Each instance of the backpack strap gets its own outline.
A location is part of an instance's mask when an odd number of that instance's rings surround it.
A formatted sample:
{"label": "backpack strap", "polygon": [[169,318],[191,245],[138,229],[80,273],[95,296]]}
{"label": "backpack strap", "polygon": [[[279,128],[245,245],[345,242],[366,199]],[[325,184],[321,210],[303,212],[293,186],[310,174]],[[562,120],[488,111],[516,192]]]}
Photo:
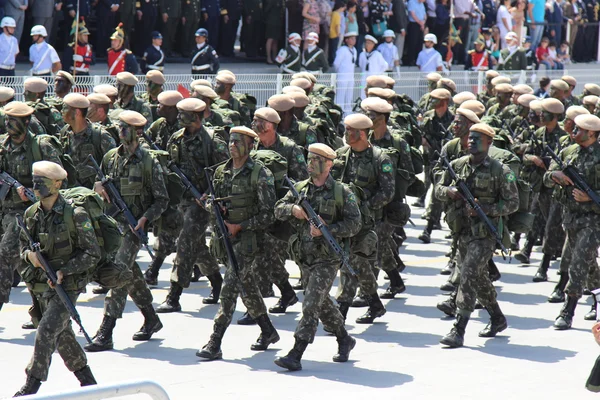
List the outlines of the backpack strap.
{"label": "backpack strap", "polygon": [[33,162],[42,161],[43,159],[39,143],[39,140],[40,136],[32,136],[31,139],[31,149],[33,160]]}
{"label": "backpack strap", "polygon": [[253,188],[257,188],[258,180],[263,164],[253,159],[254,165],[251,175],[251,184]]}
{"label": "backpack strap", "polygon": [[344,195],[343,191],[344,187],[342,183],[337,181],[334,181],[334,199],[337,211],[339,212],[338,217],[340,217],[343,215],[344,199]]}

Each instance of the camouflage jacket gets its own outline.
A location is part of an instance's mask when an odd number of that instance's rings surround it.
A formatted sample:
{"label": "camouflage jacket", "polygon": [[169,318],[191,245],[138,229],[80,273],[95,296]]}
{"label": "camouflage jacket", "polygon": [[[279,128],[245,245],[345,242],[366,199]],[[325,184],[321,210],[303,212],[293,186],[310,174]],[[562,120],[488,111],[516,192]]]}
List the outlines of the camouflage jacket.
{"label": "camouflage jacket", "polygon": [[109,117],[107,116],[105,120],[103,122],[99,122],[99,123],[111,136],[115,141],[115,143],[120,144],[119,131],[118,127],[114,124],[113,123]]}
{"label": "camouflage jacket", "polygon": [[48,104],[43,100],[32,102],[26,102],[31,107],[35,109],[34,114],[43,126],[47,134],[54,135],[58,135],[58,132],[63,128],[65,124],[63,120],[62,115],[57,109],[52,106]]}
{"label": "camouflage jacket", "polygon": [[449,136],[448,132],[443,132],[447,130],[454,119],[454,116],[447,110],[440,118],[434,110],[430,110],[425,113],[421,128],[424,137],[429,141],[431,146],[433,149],[437,148],[438,150],[442,147],[443,143]]}
{"label": "camouflage jacket", "polygon": [[545,154],[544,146],[548,145],[557,155],[561,150],[561,145],[560,138],[567,134],[557,123],[555,128],[550,132],[544,127],[538,129],[530,138],[526,143],[526,147],[523,157],[523,167],[521,175],[524,180],[530,184],[536,193],[542,188],[542,179],[546,170],[535,165],[531,159],[531,156],[537,156],[542,158],[548,167],[550,163],[550,157]]}
{"label": "camouflage jacket", "polygon": [[277,135],[276,141],[269,147],[264,146],[260,141],[255,148],[258,150],[272,150],[283,156],[287,160],[288,168],[288,177],[295,182],[308,179],[309,175],[307,169],[307,165],[302,148],[295,144],[295,142],[291,139]]}
{"label": "camouflage jacket", "polygon": [[411,157],[411,152],[409,144],[398,134],[395,132],[391,132],[387,130],[381,139],[376,139],[372,130],[369,134],[369,140],[372,145],[377,146],[383,149],[393,149],[397,150],[397,160],[392,160],[398,169],[406,171],[410,174],[411,178],[414,178],[414,169]]}
{"label": "camouflage jacket", "polygon": [[119,109],[135,111],[143,115],[147,120],[145,128],[149,128],[153,121],[152,111],[149,104],[141,99],[134,95],[131,100],[128,104],[123,104],[120,99],[114,103],[115,109]]}
{"label": "camouflage jacket", "polygon": [[158,99],[151,99],[148,93],[146,92],[140,96],[141,100],[149,105],[151,112],[153,122],[154,121],[156,121],[159,117],[157,113],[159,104]]}
{"label": "camouflage jacket", "polygon": [[53,96],[45,99],[48,105],[55,108],[60,112],[62,111],[64,100],[63,98],[57,96]]}
{"label": "camouflage jacket", "polygon": [[[29,124],[28,129],[34,136],[44,134],[46,134],[46,130],[39,120],[32,113]],[[6,120],[5,113],[3,107],[0,107],[0,135],[7,133],[6,128]]]}
{"label": "camouflage jacket", "polygon": [[317,135],[313,127],[303,122],[299,122],[294,115],[291,125],[287,131],[283,131],[281,125],[279,125],[277,133],[283,136],[287,137],[291,139],[297,144],[302,147],[307,148],[310,144],[317,143]]}
{"label": "camouflage jacket", "polygon": [[172,125],[168,123],[164,117],[160,117],[151,124],[150,128],[146,132],[153,142],[155,144],[162,149],[167,149],[167,145],[169,140],[173,134],[181,129],[178,122]]}

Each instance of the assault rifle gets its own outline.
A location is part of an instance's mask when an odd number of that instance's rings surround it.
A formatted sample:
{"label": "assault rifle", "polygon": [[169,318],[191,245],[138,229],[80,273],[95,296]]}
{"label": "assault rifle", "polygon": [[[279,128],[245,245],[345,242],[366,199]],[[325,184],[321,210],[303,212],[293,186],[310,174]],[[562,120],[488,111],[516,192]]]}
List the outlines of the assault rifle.
{"label": "assault rifle", "polygon": [[479,203],[475,199],[465,182],[459,178],[451,166],[447,158],[438,153],[437,155],[454,181],[455,181],[461,194],[482,221],[495,240],[497,244],[501,249],[503,258],[505,259],[505,255],[510,255],[509,251],[505,247],[502,242],[502,238],[501,234],[483,211]]}
{"label": "assault rifle", "polygon": [[324,222],[321,219],[304,196],[300,195],[296,189],[292,181],[285,174],[284,178],[286,183],[294,197],[300,200],[300,204],[308,216],[310,224],[321,231],[322,235],[326,240],[331,249],[341,258],[343,267],[351,274],[355,277],[357,275],[354,269],[350,266],[348,254],[343,250],[331,233]]}
{"label": "assault rifle", "polygon": [[35,241],[32,237],[25,224],[22,215],[18,214],[16,217],[18,226],[19,226],[27,238],[30,250],[35,253],[48,279],[52,282],[53,288],[65,306],[71,317],[80,328],[80,331],[84,336],[87,342],[91,344],[92,340],[83,327],[81,319],[73,303],[65,291],[61,284],[59,284],[57,275],[41,252],[40,243]]}
{"label": "assault rifle", "polygon": [[147,251],[153,260],[156,258],[149,246],[147,233],[141,228],[136,230],[135,227],[139,224],[137,220],[129,209],[114,185],[111,177],[106,177],[91,153],[86,159],[86,163],[90,163],[96,171],[101,183],[107,192],[111,200],[119,210],[116,214],[122,213],[134,234],[136,235]]}
{"label": "assault rifle", "polygon": [[575,166],[571,165],[565,165],[556,153],[546,144],[546,152],[552,157],[564,174],[570,178],[576,188],[586,193],[595,204],[596,206],[600,207],[600,197],[588,184],[583,178],[578,170]]}
{"label": "assault rifle", "polygon": [[[19,189],[17,188],[23,187],[23,185],[6,172],[2,171],[0,174],[0,201],[4,200],[12,188]],[[32,190],[24,188],[24,192],[26,197],[32,202],[36,202],[38,200]]]}

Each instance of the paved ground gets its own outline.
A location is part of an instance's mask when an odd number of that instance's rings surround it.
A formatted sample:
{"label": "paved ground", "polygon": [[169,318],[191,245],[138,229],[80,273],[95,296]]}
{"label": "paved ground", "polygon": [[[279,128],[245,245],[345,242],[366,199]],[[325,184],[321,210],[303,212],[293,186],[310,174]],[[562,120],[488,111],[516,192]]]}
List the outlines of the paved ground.
{"label": "paved ground", "polygon": [[[388,313],[371,326],[360,326],[353,322],[365,309],[350,309],[348,329],[358,342],[348,364],[331,363],[331,357],[336,351],[336,340],[319,329],[315,341],[304,354],[303,371],[292,373],[283,371],[273,364],[273,358],[288,351],[293,344],[293,332],[300,315],[301,304],[294,305],[286,315],[272,317],[282,340],[266,352],[252,352],[249,347],[259,334],[259,327],[230,326],[223,343],[224,360],[207,363],[198,361],[195,351],[207,342],[217,307],[202,305],[201,298],[209,293],[208,283],[203,279],[184,292],[182,299],[183,312],[163,316],[164,329],[150,342],[133,342],[130,336],[142,325],[142,316],[131,301],[127,305],[125,318],[119,322],[115,331],[115,351],[89,354],[89,363],[100,383],[114,383],[126,380],[152,379],[163,385],[173,399],[195,399],[207,396],[222,399],[305,399],[338,398],[357,399],[372,398],[451,399],[554,399],[565,398],[588,399],[595,398],[584,389],[584,384],[599,350],[590,333],[592,322],[582,320],[588,309],[587,299],[582,299],[571,331],[559,332],[550,327],[561,306],[545,302],[557,280],[555,262],[550,272],[551,283],[531,283],[535,267],[524,268],[516,263],[509,264],[496,257],[503,278],[496,285],[501,306],[508,318],[509,328],[494,339],[481,339],[476,334],[487,324],[486,311],[475,312],[467,331],[465,348],[445,350],[437,341],[451,329],[452,321],[442,316],[434,305],[446,297],[437,289],[446,279],[437,273],[445,263],[444,253],[449,249],[445,231],[433,231],[433,244],[425,245],[415,239],[422,229],[421,208],[413,211],[413,220],[419,226],[407,230],[410,237],[400,251],[407,265],[404,275],[408,289],[395,300],[387,302]],[[34,332],[20,330],[21,323],[25,322],[30,299],[24,287],[20,286],[12,293],[11,302],[0,313],[2,320],[0,331],[0,369],[3,373],[0,397],[11,396],[24,382],[24,369],[31,355]],[[48,382],[43,384],[41,394],[76,389],[77,381],[55,354]],[[103,297],[89,293],[81,297],[78,308],[87,329],[93,335],[102,318]],[[160,275],[160,288],[153,291],[156,305],[163,301],[167,293],[169,270],[163,269]],[[150,258],[142,252],[139,261],[144,269]],[[290,262],[289,267],[293,277],[299,276],[296,266]],[[240,317],[244,306],[239,302],[235,318]],[[274,305],[276,298],[267,299],[267,306]],[[537,252],[533,258],[537,264],[541,257]],[[382,287],[388,282],[380,279]]]}

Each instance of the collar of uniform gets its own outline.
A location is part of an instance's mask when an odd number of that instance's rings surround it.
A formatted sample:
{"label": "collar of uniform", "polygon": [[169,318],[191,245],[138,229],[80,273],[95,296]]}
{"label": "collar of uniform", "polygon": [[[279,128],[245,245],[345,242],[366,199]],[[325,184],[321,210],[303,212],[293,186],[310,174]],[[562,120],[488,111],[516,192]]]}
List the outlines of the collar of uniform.
{"label": "collar of uniform", "polygon": [[206,46],[206,41],[205,43],[197,44],[197,49],[201,49]]}
{"label": "collar of uniform", "polygon": [[483,159],[482,163],[476,166],[473,166],[470,162],[469,164],[475,169],[480,168],[478,167],[482,166],[486,168],[490,168],[489,167],[491,163],[491,159],[489,155],[489,154]]}
{"label": "collar of uniform", "polygon": [[50,212],[45,211],[40,202],[40,206],[38,208],[38,214],[39,212],[41,218],[44,218],[52,213],[57,213],[55,214],[63,215],[64,213],[64,207],[66,203],[66,202],[63,197],[59,194]]}
{"label": "collar of uniform", "polygon": [[137,96],[134,94],[128,104],[122,104],[119,100],[117,103],[121,109],[129,109],[126,107],[130,107],[131,105],[132,109],[138,101]]}
{"label": "collar of uniform", "polygon": [[581,151],[586,152],[590,154],[596,151],[598,151],[598,148],[600,148],[600,142],[596,141],[586,148],[579,146],[581,150]]}
{"label": "collar of uniform", "polygon": [[[248,157],[246,161],[243,166],[239,169],[238,173],[245,169],[247,169],[251,172],[253,169],[255,164],[251,157]],[[232,174],[233,172],[233,159],[229,159],[226,164],[224,170],[223,169],[224,174]]]}
{"label": "collar of uniform", "polygon": [[130,160],[134,158],[136,158],[141,161],[143,156],[142,149],[142,148],[139,144],[133,154],[130,155],[128,151],[125,149],[124,145],[121,144],[118,148],[118,152],[121,156],[125,157]]}
{"label": "collar of uniform", "polygon": [[316,190],[324,190],[322,189],[328,190],[332,190],[334,186],[335,182],[335,181],[331,175],[332,174],[329,174],[323,186],[318,187],[314,184],[312,178],[309,181],[309,185],[313,187]]}

